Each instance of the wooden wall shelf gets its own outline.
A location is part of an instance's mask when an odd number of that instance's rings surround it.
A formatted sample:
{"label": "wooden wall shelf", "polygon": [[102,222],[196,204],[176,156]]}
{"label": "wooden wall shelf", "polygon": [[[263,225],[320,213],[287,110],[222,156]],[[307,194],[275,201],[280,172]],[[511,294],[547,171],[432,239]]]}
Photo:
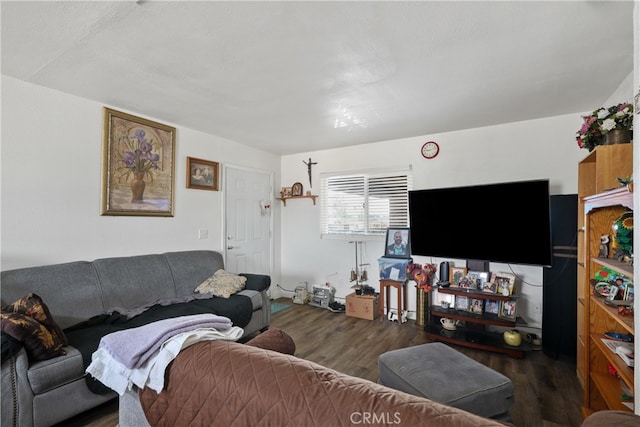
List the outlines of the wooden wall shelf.
{"label": "wooden wall shelf", "polygon": [[312,199],[314,206],[316,203],[316,198],[319,196],[315,195],[304,195],[300,196],[292,196],[278,197],[277,199],[282,201],[284,206],[286,207],[286,204],[287,200],[294,199],[301,199],[308,198]]}

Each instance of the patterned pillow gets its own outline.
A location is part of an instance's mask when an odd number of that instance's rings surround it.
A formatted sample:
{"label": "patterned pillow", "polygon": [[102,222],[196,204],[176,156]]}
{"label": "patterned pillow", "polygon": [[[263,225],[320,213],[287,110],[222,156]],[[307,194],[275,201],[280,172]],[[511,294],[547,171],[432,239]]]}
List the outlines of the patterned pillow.
{"label": "patterned pillow", "polygon": [[38,295],[31,293],[21,299],[2,308],[0,315],[1,330],[23,344],[31,360],[43,360],[65,354],[63,347],[68,344],[67,338],[52,316],[47,306]]}
{"label": "patterned pillow", "polygon": [[226,272],[222,269],[218,269],[214,274],[199,285],[194,291],[197,293],[210,293],[217,297],[228,298],[245,287],[246,277],[241,276]]}

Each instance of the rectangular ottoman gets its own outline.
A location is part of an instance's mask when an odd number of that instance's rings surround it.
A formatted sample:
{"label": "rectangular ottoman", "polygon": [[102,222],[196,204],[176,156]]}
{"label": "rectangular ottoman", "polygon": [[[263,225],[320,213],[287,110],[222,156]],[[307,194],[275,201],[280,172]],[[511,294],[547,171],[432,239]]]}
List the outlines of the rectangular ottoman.
{"label": "rectangular ottoman", "polygon": [[421,345],[390,351],[380,355],[378,359],[379,383],[391,388],[446,404],[485,417],[507,421],[511,420],[509,412],[514,402],[513,388],[510,379],[505,376],[453,349],[442,343],[429,343]]}

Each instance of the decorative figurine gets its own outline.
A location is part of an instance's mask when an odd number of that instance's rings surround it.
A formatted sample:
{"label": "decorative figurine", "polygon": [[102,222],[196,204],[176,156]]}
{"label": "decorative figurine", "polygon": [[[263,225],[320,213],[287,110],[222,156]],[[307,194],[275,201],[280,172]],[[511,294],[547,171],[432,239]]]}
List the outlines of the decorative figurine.
{"label": "decorative figurine", "polygon": [[610,235],[603,234],[600,238],[600,246],[599,257],[604,258],[608,258],[609,252]]}

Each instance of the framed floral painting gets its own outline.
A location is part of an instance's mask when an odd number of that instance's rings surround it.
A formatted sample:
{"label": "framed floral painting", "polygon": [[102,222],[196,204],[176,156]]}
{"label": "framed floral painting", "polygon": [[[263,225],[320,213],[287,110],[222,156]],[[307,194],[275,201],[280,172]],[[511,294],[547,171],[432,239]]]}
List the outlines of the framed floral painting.
{"label": "framed floral painting", "polygon": [[103,120],[102,215],[127,216],[173,216],[174,206],[175,137],[176,128],[104,107]]}

